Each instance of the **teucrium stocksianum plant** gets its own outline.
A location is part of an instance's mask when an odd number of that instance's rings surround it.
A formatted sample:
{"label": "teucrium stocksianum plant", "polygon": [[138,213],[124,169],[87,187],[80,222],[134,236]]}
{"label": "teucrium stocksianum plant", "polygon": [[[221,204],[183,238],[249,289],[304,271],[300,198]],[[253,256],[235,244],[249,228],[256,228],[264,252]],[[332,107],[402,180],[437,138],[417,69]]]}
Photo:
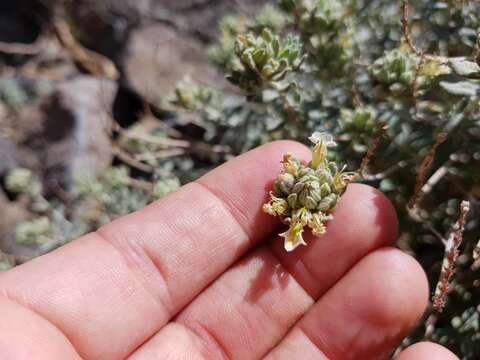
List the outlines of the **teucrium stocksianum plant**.
{"label": "teucrium stocksianum plant", "polygon": [[241,68],[234,70],[228,79],[233,83],[241,88],[248,94],[255,94],[259,90],[271,87],[277,89],[281,87],[281,81],[285,79],[288,74],[299,67],[302,62],[301,47],[299,38],[292,36],[282,39],[267,29],[264,29],[259,37],[252,33],[245,35],[239,35],[236,40],[234,49],[237,56],[241,63]]}
{"label": "teucrium stocksianum plant", "polygon": [[291,251],[301,245],[306,245],[303,236],[304,228],[309,227],[314,235],[321,236],[326,232],[325,222],[334,218],[331,213],[337,204],[341,196],[345,191],[348,184],[357,175],[352,172],[346,172],[345,168],[339,169],[336,163],[328,160],[328,148],[336,145],[331,136],[324,133],[315,132],[309,139],[315,144],[312,153],[312,159],[308,164],[304,164],[291,154],[286,154],[283,159],[283,170],[275,180],[274,189],[270,193],[270,201],[263,206],[263,210],[267,213],[274,216],[280,216],[283,222],[289,226],[288,230],[280,234],[284,241],[285,251]]}

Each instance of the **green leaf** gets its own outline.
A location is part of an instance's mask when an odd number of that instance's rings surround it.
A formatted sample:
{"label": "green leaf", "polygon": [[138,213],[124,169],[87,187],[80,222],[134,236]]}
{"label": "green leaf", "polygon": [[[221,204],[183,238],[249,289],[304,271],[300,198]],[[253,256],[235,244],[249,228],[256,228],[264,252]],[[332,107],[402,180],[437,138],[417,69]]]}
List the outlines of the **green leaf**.
{"label": "green leaf", "polygon": [[277,57],[279,53],[280,47],[280,42],[278,38],[275,38],[272,43],[272,46],[275,57]]}
{"label": "green leaf", "polygon": [[253,54],[253,58],[255,62],[257,65],[257,67],[261,69],[264,66],[267,59],[267,55],[265,49],[257,49]]}
{"label": "green leaf", "polygon": [[464,58],[458,57],[460,58],[453,58],[449,59],[449,63],[455,73],[461,76],[468,77],[476,77],[480,76],[480,67],[477,63],[470,61],[469,61]]}
{"label": "green leaf", "polygon": [[441,81],[439,84],[444,90],[453,95],[462,96],[475,96],[480,90],[480,84],[471,81],[467,81],[451,82]]}

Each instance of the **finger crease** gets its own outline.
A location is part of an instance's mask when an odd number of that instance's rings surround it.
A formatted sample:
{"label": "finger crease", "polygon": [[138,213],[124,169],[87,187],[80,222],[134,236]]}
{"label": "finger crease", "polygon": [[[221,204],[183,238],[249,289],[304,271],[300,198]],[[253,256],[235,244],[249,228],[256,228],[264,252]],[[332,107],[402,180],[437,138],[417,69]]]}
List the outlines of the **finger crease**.
{"label": "finger crease", "polygon": [[241,217],[245,218],[242,211],[233,203],[223,200],[222,197],[217,194],[215,190],[204,184],[198,181],[193,183],[196,184],[213,196],[221,205],[230,216],[235,222],[242,231],[244,235],[248,240],[250,242],[251,233],[246,225],[243,224],[247,221],[241,222],[237,217],[237,213],[241,215]]}
{"label": "finger crease", "polygon": [[315,338],[309,335],[309,334],[302,326],[299,322],[298,327],[298,328],[311,343],[328,359],[331,360],[337,359],[341,359],[341,357],[331,355],[329,354],[334,353],[327,345],[327,342],[323,341],[322,337],[318,335]]}
{"label": "finger crease", "polygon": [[101,228],[95,232],[99,238],[111,246],[120,256],[135,279],[151,296],[165,315],[165,321],[168,321],[173,315],[173,307],[172,296],[163,270],[161,266],[149,256],[147,252],[140,247],[136,250],[134,250],[130,242],[126,241],[130,253],[134,253],[140,258],[142,263],[150,268],[153,268],[163,289],[165,289],[165,293],[160,296],[153,290],[151,286],[147,286],[145,282],[137,273],[134,268],[140,268],[136,261],[131,261],[127,255],[125,250],[123,250],[113,241],[107,236],[102,233],[102,229]]}
{"label": "finger crease", "polygon": [[208,359],[212,359],[211,355],[214,348],[223,360],[228,360],[232,358],[227,348],[223,343],[219,337],[218,337],[204,325],[200,322],[195,322],[195,326],[189,324],[185,322],[186,323],[178,323],[181,325],[191,334],[195,337],[200,340],[203,345],[204,351],[199,351],[202,353],[206,353]]}

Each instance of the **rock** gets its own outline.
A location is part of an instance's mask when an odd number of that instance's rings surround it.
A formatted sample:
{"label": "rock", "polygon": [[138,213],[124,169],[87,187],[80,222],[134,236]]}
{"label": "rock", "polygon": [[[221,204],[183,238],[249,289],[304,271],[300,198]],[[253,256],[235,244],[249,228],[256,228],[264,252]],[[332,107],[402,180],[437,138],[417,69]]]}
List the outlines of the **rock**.
{"label": "rock", "polygon": [[67,2],[65,4],[74,33],[85,46],[110,58],[116,60],[128,38],[130,30],[140,25],[142,22],[151,18],[155,8],[159,2],[154,0],[105,0],[101,1],[81,0]]}
{"label": "rock", "polygon": [[215,40],[218,34],[217,30],[219,21],[224,15],[232,13],[239,14],[245,14],[248,16],[254,16],[258,10],[270,0],[239,0],[235,1],[229,0],[218,1],[210,0],[163,0],[162,7],[166,17],[178,28],[193,35],[203,41],[211,42]]}
{"label": "rock", "polygon": [[193,79],[218,85],[222,83],[224,76],[211,66],[205,55],[206,44],[214,40],[217,34],[218,21],[225,14],[239,12],[253,15],[268,0],[239,0],[234,2],[230,0],[109,0],[101,1],[77,0],[66,4],[74,33],[85,46],[114,60],[124,73],[127,87],[150,102],[157,103],[160,98],[171,93],[178,82],[189,74]]}
{"label": "rock", "polygon": [[220,84],[224,78],[208,62],[201,46],[196,42],[164,25],[152,25],[139,28],[131,34],[123,59],[122,65],[127,85],[133,90],[150,102],[156,103],[164,96],[171,94],[179,81],[188,76],[197,81],[213,84]]}
{"label": "rock", "polygon": [[25,108],[19,116],[17,132],[23,136],[19,140],[20,150],[36,157],[36,163],[28,166],[37,172],[43,179],[47,190],[60,186],[65,190],[69,190],[73,184],[73,180],[78,176],[96,175],[102,171],[111,164],[113,155],[109,132],[111,124],[111,118],[110,114],[117,87],[114,82],[83,75],[56,84],[53,94],[46,99],[40,104]]}
{"label": "rock", "polygon": [[236,13],[241,12],[253,15],[260,8],[270,0],[170,0],[105,0],[101,1],[83,0],[77,0],[66,3],[68,14],[75,32],[84,45],[117,61],[119,55],[131,32],[140,27],[162,23],[168,25],[173,29],[180,30],[183,38],[188,37],[196,41],[213,41],[217,32],[217,25],[222,16],[228,13]]}
{"label": "rock", "polygon": [[[100,173],[111,164],[113,153],[110,140],[111,120],[110,113],[117,88],[114,82],[86,76],[80,76],[74,79],[63,82],[58,86],[57,95],[47,111],[47,117],[44,128],[45,137],[49,144],[47,163],[53,168],[66,166],[72,178],[77,176],[96,175]],[[63,156],[65,161],[59,161]]]}

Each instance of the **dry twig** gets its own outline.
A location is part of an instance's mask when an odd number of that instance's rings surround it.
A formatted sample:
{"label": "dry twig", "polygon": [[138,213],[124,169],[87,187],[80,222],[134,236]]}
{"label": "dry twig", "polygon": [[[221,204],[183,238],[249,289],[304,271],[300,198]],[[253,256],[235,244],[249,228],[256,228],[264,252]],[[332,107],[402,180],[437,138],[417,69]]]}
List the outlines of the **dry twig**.
{"label": "dry twig", "polygon": [[463,234],[466,222],[466,218],[470,208],[470,202],[466,201],[462,201],[460,205],[459,215],[458,219],[450,231],[446,240],[445,252],[440,275],[432,300],[434,309],[439,312],[442,312],[446,302],[446,296],[450,289],[450,282],[455,270],[455,263],[459,255],[459,248],[463,240]]}
{"label": "dry twig", "polygon": [[141,171],[148,173],[155,173],[155,168],[149,165],[145,164],[140,161],[137,160],[130,154],[118,146],[114,146],[113,149],[114,149],[114,153],[117,157],[128,165]]}
{"label": "dry twig", "polygon": [[43,43],[39,40],[33,44],[17,43],[12,43],[0,41],[0,53],[11,54],[34,55],[40,52],[42,48]]}
{"label": "dry twig", "polygon": [[410,36],[409,25],[408,16],[409,18],[409,11],[408,2],[405,0],[403,0],[402,3],[401,7],[402,11],[402,30],[405,41],[408,46],[415,54],[419,56],[423,56],[423,52],[417,49],[414,45],[412,41]]}
{"label": "dry twig", "polygon": [[152,152],[147,152],[139,154],[134,155],[134,158],[139,161],[144,161],[160,159],[171,158],[171,157],[184,155],[186,153],[185,149],[174,148],[172,149],[168,149]]}
{"label": "dry twig", "polygon": [[[442,132],[437,135],[436,140],[426,157],[424,159],[420,167],[419,171],[417,175],[415,189],[414,194],[410,200],[407,206],[411,209],[416,206],[421,199],[425,193],[424,190],[424,186],[426,185],[427,175],[433,163],[436,153],[438,146],[447,140],[447,133]],[[441,175],[436,173],[434,174]],[[429,179],[429,183],[431,182]],[[431,186],[430,184],[427,186]]]}
{"label": "dry twig", "polygon": [[125,129],[121,127],[116,123],[113,124],[113,130],[118,133],[123,137],[127,139],[136,140],[155,145],[167,147],[171,147],[190,148],[192,144],[188,141],[184,140],[165,138],[162,138],[141,133],[136,133]]}
{"label": "dry twig", "polygon": [[351,87],[351,91],[353,98],[353,103],[357,106],[362,108],[365,106],[359,95],[357,87],[355,83],[356,82],[353,82]]}
{"label": "dry twig", "polygon": [[82,68],[93,75],[102,76],[116,81],[119,77],[119,73],[116,67],[112,61],[106,57],[83,47],[73,35],[70,27],[67,22],[57,17],[54,21],[54,27],[55,33],[60,42],[65,48],[76,62],[80,64]]}
{"label": "dry twig", "polygon": [[361,177],[364,177],[364,173],[366,168],[367,168],[376,152],[380,144],[381,140],[387,129],[388,128],[386,124],[383,123],[379,125],[377,133],[369,145],[367,152],[365,156],[362,160],[362,162],[359,170],[358,171]]}

